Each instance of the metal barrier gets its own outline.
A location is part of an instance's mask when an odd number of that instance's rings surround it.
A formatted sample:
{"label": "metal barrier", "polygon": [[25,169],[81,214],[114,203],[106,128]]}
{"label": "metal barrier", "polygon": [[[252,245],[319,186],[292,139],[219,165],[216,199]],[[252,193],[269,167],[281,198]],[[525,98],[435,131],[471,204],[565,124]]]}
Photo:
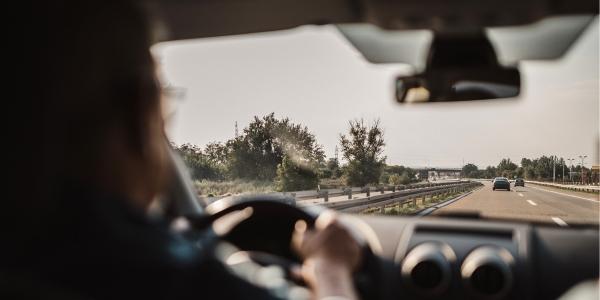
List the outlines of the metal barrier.
{"label": "metal barrier", "polygon": [[416,205],[418,200],[425,201],[426,197],[437,196],[447,194],[465,192],[483,184],[476,182],[464,182],[449,187],[447,186],[438,186],[400,191],[387,194],[381,194],[359,199],[352,199],[350,193],[347,201],[328,202],[317,204],[309,204],[306,206],[319,205],[335,210],[347,212],[358,212],[374,208],[380,208],[382,209],[391,204],[399,204],[403,205],[409,203]]}
{"label": "metal barrier", "polygon": [[531,181],[526,181],[526,185],[528,183],[538,185],[563,189],[575,191],[579,191],[593,193],[600,193],[600,187],[591,186],[575,185],[568,185],[545,182]]}

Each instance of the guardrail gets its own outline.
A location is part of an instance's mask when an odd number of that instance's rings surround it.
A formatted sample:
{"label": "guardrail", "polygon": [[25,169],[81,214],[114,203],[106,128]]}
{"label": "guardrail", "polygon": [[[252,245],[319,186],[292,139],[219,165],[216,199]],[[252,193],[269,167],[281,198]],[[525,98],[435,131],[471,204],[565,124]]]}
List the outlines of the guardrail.
{"label": "guardrail", "polygon": [[319,205],[330,209],[347,212],[359,212],[376,207],[382,208],[389,205],[396,204],[403,204],[411,202],[415,204],[417,199],[429,196],[437,196],[448,193],[456,193],[466,191],[481,185],[481,183],[475,182],[460,182],[458,183],[441,185],[430,187],[418,188],[403,190],[386,194],[382,194],[363,198],[344,201],[331,202],[327,202],[316,204],[308,204],[303,206]]}
{"label": "guardrail", "polygon": [[[277,192],[265,193],[269,195],[295,198],[295,200],[320,199],[324,199],[325,203],[331,197],[347,195],[350,201],[355,193],[367,193],[369,197],[371,193],[378,193],[383,194],[387,191],[393,191],[391,192],[412,190],[431,187],[444,187],[458,185],[470,181],[450,181],[452,182],[430,183],[416,183],[405,185],[399,185],[393,186],[385,185],[361,187],[351,187],[334,189],[309,190],[290,192]],[[208,197],[199,197],[203,203],[211,203],[215,201],[227,197],[234,196],[236,195],[222,195],[224,196]]]}
{"label": "guardrail", "polygon": [[468,181],[452,181],[454,182],[430,183],[416,183],[412,184],[391,186],[385,185],[365,187],[350,187],[339,189],[330,189],[312,190],[280,193],[283,195],[290,195],[298,200],[302,200],[316,198],[334,197],[336,196],[351,195],[355,193],[367,193],[376,192],[383,193],[386,191],[391,191],[393,192],[405,190],[422,188],[431,187],[455,185],[467,182]]}
{"label": "guardrail", "polygon": [[526,181],[526,183],[534,184],[543,186],[554,187],[569,190],[576,191],[580,191],[592,193],[600,193],[600,187],[594,186],[572,185],[568,185],[553,183],[546,182],[532,181]]}

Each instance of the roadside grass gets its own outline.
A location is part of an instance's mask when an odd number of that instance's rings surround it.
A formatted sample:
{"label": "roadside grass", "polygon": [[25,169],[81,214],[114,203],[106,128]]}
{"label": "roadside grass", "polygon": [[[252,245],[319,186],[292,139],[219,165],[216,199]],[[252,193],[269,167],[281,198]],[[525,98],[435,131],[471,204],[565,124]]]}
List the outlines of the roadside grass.
{"label": "roadside grass", "polygon": [[[247,180],[236,179],[236,180],[221,181],[201,180],[196,180],[194,184],[199,195],[206,196],[219,196],[233,194],[252,193],[250,194],[259,193],[267,193],[276,191],[276,183],[271,181]],[[343,180],[340,178],[336,179],[321,179],[320,184],[322,188],[343,186]]]}
{"label": "roadside grass", "polygon": [[574,187],[562,186],[551,186],[538,183],[534,182],[529,182],[529,184],[534,184],[534,185],[546,187],[551,188],[559,189],[567,191],[579,192],[583,193],[592,194],[596,194],[596,195],[600,194],[600,190],[582,190]]}
{"label": "roadside grass", "polygon": [[208,196],[219,196],[231,194],[252,193],[266,193],[276,191],[275,183],[268,181],[250,181],[244,180],[222,181],[215,181],[204,180],[200,181],[195,181],[194,184],[199,195]]}
{"label": "roadside grass", "polygon": [[448,193],[434,197],[418,197],[414,203],[412,201],[404,203],[405,204],[397,203],[385,206],[382,212],[381,207],[376,207],[370,208],[360,213],[363,214],[367,214],[390,215],[411,215],[426,208],[430,207],[436,204],[444,202],[456,197],[469,191],[454,193]]}
{"label": "roadside grass", "polygon": [[324,187],[325,188],[338,188],[344,186],[345,186],[345,184],[344,179],[340,177],[341,178],[323,178],[319,180],[319,184],[323,190]]}

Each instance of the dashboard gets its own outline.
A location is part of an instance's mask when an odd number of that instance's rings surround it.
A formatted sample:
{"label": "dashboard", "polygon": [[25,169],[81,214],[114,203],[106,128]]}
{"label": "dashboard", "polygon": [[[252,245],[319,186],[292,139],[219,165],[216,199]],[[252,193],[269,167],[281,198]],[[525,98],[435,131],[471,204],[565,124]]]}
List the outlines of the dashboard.
{"label": "dashboard", "polygon": [[[599,281],[599,235],[598,226],[580,227],[559,227],[547,225],[504,221],[442,217],[411,217],[340,214],[340,219],[357,237],[368,245],[363,266],[355,275],[355,284],[363,299],[556,299],[578,284],[590,280]],[[272,254],[297,263],[301,261],[290,249],[290,240],[295,221],[299,219],[309,220],[319,213],[308,208],[300,209],[280,202],[266,201],[242,201],[212,215],[217,217],[221,214],[241,209],[252,208],[251,216],[237,224],[224,238],[244,251],[255,251]],[[214,207],[225,207],[228,203],[213,203]],[[210,205],[206,211],[213,211]]]}
{"label": "dashboard", "polygon": [[358,216],[372,229],[379,243],[379,255],[391,261],[384,268],[384,285],[388,286],[386,298],[422,299],[433,298],[458,299],[555,299],[578,283],[591,279],[598,280],[599,250],[598,228],[560,228],[516,223],[436,218],[412,218],[372,216]]}

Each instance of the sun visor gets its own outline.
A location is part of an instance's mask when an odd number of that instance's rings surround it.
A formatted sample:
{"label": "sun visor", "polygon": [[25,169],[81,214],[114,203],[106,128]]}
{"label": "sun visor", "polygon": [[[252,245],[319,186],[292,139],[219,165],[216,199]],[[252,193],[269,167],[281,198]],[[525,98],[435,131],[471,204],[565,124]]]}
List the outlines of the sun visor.
{"label": "sun visor", "polygon": [[[573,16],[550,17],[529,25],[491,28],[484,29],[496,52],[499,63],[504,66],[515,66],[520,60],[546,60],[559,58],[566,53],[569,48],[594,19],[594,15],[579,15]],[[346,24],[336,25],[339,31],[364,57],[369,62],[379,64],[405,63],[414,67],[416,72],[422,72],[425,68],[429,48],[434,35],[431,30],[385,30],[371,24]]]}
{"label": "sun visor", "polygon": [[496,51],[499,63],[505,66],[516,66],[520,60],[549,60],[561,58],[594,19],[594,16],[562,16],[560,17],[551,17],[529,25],[523,26],[516,26],[496,28],[488,28],[486,32]]}
{"label": "sun visor", "polygon": [[426,57],[434,34],[429,30],[384,30],[374,25],[365,23],[363,24],[343,24],[335,26],[341,33],[364,57],[369,62],[378,64],[399,63],[404,63],[413,66],[418,73],[424,70],[426,63]]}

